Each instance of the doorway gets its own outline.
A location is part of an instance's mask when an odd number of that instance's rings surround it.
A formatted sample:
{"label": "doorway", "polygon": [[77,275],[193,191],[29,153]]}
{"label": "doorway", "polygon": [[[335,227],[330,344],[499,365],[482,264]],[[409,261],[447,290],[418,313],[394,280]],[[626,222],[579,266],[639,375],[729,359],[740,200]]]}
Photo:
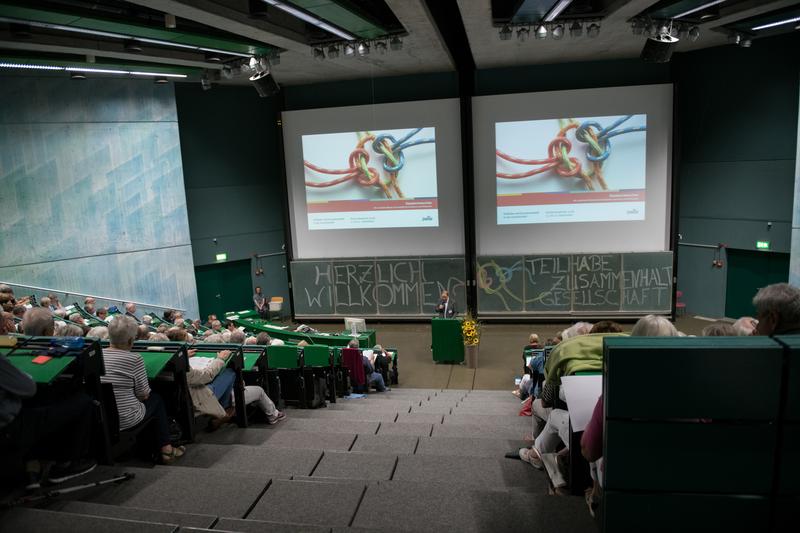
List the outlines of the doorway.
{"label": "doorway", "polygon": [[728,266],[726,288],[726,295],[725,316],[731,318],[737,318],[743,316],[755,316],[755,310],[752,305],[752,299],[760,288],[770,284],[788,281],[790,255],[786,253],[764,252],[735,249],[727,249]]}
{"label": "doorway", "polygon": [[195,267],[195,273],[201,320],[205,321],[209,314],[216,314],[221,320],[226,311],[238,311],[253,308],[252,293],[253,291],[250,272],[251,260],[234,261],[200,266]]}

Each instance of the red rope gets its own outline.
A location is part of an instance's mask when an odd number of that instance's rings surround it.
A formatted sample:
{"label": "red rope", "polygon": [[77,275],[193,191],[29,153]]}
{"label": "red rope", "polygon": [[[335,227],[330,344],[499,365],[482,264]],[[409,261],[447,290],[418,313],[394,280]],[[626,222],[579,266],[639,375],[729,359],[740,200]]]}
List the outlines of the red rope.
{"label": "red rope", "polygon": [[309,162],[304,160],[305,167],[322,174],[335,175],[345,174],[342,177],[327,181],[321,182],[305,181],[307,186],[319,188],[334,186],[354,179],[358,184],[365,187],[372,186],[376,186],[386,189],[379,182],[379,175],[373,167],[367,167],[367,173],[364,172],[363,166],[366,166],[370,158],[369,153],[363,148],[365,143],[369,141],[374,140],[374,136],[370,135],[362,138],[358,143],[355,149],[349,154],[348,161],[349,168],[343,169],[328,169],[317,166]]}

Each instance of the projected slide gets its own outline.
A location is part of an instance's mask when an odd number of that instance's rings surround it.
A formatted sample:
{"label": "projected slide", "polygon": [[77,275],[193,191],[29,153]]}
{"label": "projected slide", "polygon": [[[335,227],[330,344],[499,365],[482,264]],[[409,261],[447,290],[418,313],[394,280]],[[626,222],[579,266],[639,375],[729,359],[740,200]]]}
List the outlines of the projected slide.
{"label": "projected slide", "polygon": [[308,225],[310,230],[368,228],[413,227],[438,227],[438,206],[435,143],[435,127],[422,128],[307,135],[302,135],[302,142]]}
{"label": "projected slide", "polygon": [[636,115],[586,117],[495,123],[496,154],[497,224],[517,224],[645,220],[646,158],[646,114]]}

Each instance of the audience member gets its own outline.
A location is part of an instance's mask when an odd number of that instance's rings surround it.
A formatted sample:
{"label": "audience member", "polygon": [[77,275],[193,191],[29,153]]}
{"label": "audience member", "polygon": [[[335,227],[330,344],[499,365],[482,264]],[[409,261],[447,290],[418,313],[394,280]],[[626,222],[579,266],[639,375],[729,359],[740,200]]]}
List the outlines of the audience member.
{"label": "audience member", "polygon": [[621,333],[622,329],[621,325],[615,322],[607,320],[603,320],[596,323],[591,329],[589,333]]}
{"label": "audience member", "polygon": [[131,317],[135,321],[139,324],[140,320],[136,315],[137,308],[135,304],[136,303],[128,302],[124,304],[125,312],[125,316]]}
{"label": "audience member", "polygon": [[143,315],[141,320],[142,324],[146,325],[147,326],[151,326],[153,318],[149,315]]}
{"label": "audience member", "polygon": [[[383,376],[375,370],[372,359],[374,359],[375,355],[373,351],[372,356],[362,355],[364,370],[366,378],[366,388],[374,387],[379,392],[391,391],[391,389],[386,387]],[[355,341],[354,338],[351,342]]]}
{"label": "audience member", "polygon": [[736,336],[749,336],[754,335],[757,325],[757,321],[752,317],[746,316],[740,318],[734,322],[733,327],[736,332]]}
{"label": "audience member", "polygon": [[155,421],[162,463],[169,464],[184,454],[185,450],[183,446],[174,447],[170,441],[169,424],[165,407],[161,397],[150,390],[144,363],[140,355],[131,352],[137,333],[137,323],[130,316],[120,316],[108,326],[110,344],[109,348],[104,349],[105,374],[102,378],[102,382],[111,383],[113,387],[119,416],[119,429],[123,430],[135,427],[152,417]]}
{"label": "audience member", "polygon": [[102,307],[97,310],[96,317],[101,320],[106,321],[108,317],[108,310],[106,307]]}
{"label": "audience member", "polygon": [[57,295],[51,292],[48,296],[50,309],[53,311],[63,308],[62,304],[61,304]]}
{"label": "audience member", "polygon": [[259,332],[256,338],[256,344],[259,345],[263,345],[265,346],[270,344],[271,339],[267,332]]}
{"label": "audience member", "polygon": [[96,311],[95,304],[96,306],[96,302],[95,298],[91,297],[86,297],[84,300],[84,305],[83,307],[85,311],[92,315],[94,315]]}
{"label": "audience member", "polygon": [[231,332],[230,335],[229,342],[233,344],[243,344],[247,335],[242,331],[237,329]]}
{"label": "audience member", "polygon": [[374,370],[383,376],[384,384],[391,384],[392,358],[390,354],[379,344],[378,344],[373,347],[374,359]]}
{"label": "audience member", "polygon": [[36,307],[28,310],[25,314],[22,321],[23,333],[30,336],[51,336],[54,332],[54,319],[48,308],[42,307]]}
{"label": "audience member", "polygon": [[709,336],[738,336],[737,332],[731,324],[724,322],[717,322],[703,328],[702,332],[702,336],[706,337]]}
{"label": "audience member", "polygon": [[14,315],[8,312],[4,311],[0,311],[0,335],[6,335],[14,333],[17,333],[16,326],[14,319]]}
{"label": "audience member", "polygon": [[777,283],[761,288],[753,299],[753,304],[757,311],[757,317],[756,334],[769,336],[776,335],[787,335],[800,334],[800,289],[786,283]]}
{"label": "audience member", "polygon": [[150,330],[147,325],[143,324],[139,324],[137,328],[137,340],[148,340],[149,336]]}
{"label": "audience member", "polygon": [[39,299],[39,303],[40,307],[45,308],[49,310],[53,310],[51,308],[51,301],[49,297],[43,297]]}
{"label": "audience member", "polygon": [[640,318],[634,326],[631,332],[631,336],[679,336],[676,327],[665,317],[651,314]]}
{"label": "audience member", "polygon": [[244,342],[245,345],[255,345],[257,344],[257,340],[256,337],[252,336],[247,336]]}
{"label": "audience member", "polygon": [[79,313],[76,312],[69,315],[68,318],[69,321],[81,326],[85,325],[85,322],[83,316]]}
{"label": "audience member", "polygon": [[94,337],[103,340],[109,339],[108,327],[104,326],[95,326],[89,330],[86,336],[89,337]]}
{"label": "audience member", "polygon": [[211,323],[211,330],[213,330],[213,332],[217,333],[221,332],[222,328],[222,323],[218,320],[214,319]]}

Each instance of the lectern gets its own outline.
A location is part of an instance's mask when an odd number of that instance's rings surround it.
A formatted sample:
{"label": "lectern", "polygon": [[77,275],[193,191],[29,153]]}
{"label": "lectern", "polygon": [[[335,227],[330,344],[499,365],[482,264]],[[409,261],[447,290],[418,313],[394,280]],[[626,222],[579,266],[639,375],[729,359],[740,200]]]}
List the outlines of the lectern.
{"label": "lectern", "polygon": [[453,318],[433,318],[431,325],[432,341],[431,345],[433,361],[437,363],[444,362],[462,363],[464,360],[464,346],[461,328],[461,320]]}

